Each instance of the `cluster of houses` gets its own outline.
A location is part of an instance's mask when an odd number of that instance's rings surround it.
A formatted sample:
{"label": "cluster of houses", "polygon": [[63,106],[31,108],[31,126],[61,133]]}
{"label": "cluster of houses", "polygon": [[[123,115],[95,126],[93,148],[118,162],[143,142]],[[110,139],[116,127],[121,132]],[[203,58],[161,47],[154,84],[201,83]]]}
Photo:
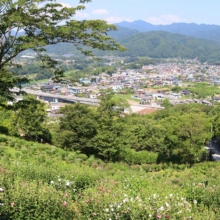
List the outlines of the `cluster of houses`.
{"label": "cluster of houses", "polygon": [[[32,89],[39,90],[49,93],[68,96],[78,96],[93,99],[99,98],[102,94],[101,90],[112,89],[116,93],[124,94],[128,91],[133,92],[133,97],[137,99],[141,105],[152,105],[150,106],[160,105],[164,99],[169,99],[170,103],[174,105],[184,103],[199,103],[207,105],[212,105],[211,100],[201,100],[190,98],[191,92],[188,90],[183,90],[178,93],[164,90],[160,87],[166,87],[181,86],[191,82],[207,82],[214,85],[220,85],[220,80],[219,76],[220,70],[219,66],[203,64],[196,60],[185,60],[181,62],[168,62],[156,65],[147,65],[142,67],[142,69],[130,69],[124,70],[119,68],[116,72],[111,75],[104,73],[97,75],[90,76],[86,78],[80,79],[79,83],[73,84],[75,85],[54,83],[50,80],[46,83],[42,83],[38,85],[32,86]],[[64,104],[60,103],[55,103],[51,102],[50,111],[57,111]],[[220,101],[220,97],[214,97],[212,101]],[[152,89],[152,92],[149,88],[158,88],[156,91]],[[184,99],[185,95],[189,98]]]}

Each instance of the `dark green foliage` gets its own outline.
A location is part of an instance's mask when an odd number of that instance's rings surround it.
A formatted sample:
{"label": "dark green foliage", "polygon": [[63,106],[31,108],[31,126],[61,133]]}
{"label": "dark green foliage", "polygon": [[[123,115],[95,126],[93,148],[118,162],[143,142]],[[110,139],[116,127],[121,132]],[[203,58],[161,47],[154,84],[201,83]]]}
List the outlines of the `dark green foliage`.
{"label": "dark green foliage", "polygon": [[172,87],[171,90],[172,91],[176,93],[178,93],[183,89],[179,86],[174,86],[176,87]]}
{"label": "dark green foliage", "polygon": [[[33,79],[36,80],[48,79],[52,77],[53,77],[53,73],[46,68],[42,68],[39,64],[35,63],[31,63],[33,64],[28,64],[19,68],[15,68],[15,67],[9,70],[15,73],[19,76],[28,76]],[[34,76],[31,76],[32,75]]]}
{"label": "dark green foliage", "polygon": [[15,103],[13,107],[15,111],[12,113],[11,122],[12,125],[11,130],[11,134],[19,136],[23,136],[25,138],[29,140],[35,140],[41,142],[49,142],[51,141],[51,137],[50,133],[45,124],[47,116],[44,103],[29,95],[24,97],[24,100]]}
{"label": "dark green foliage", "polygon": [[60,120],[60,127],[57,133],[57,139],[61,147],[71,150],[77,150],[89,156],[93,155],[107,161],[125,161],[136,164],[160,162],[167,162],[171,161],[178,164],[187,163],[192,164],[204,160],[208,158],[204,149],[205,144],[213,135],[211,131],[212,125],[209,115],[211,109],[202,105],[181,105],[174,107],[170,105],[165,109],[148,116],[132,115],[122,117],[122,113],[119,106],[123,103],[118,103],[112,98],[111,91],[107,91],[102,98],[100,107],[93,109],[89,107],[78,104],[74,106],[69,106],[63,109],[64,116]]}
{"label": "dark green foliage", "polygon": [[65,107],[61,109],[61,113],[65,115],[60,119],[59,132],[58,130],[57,143],[64,148],[70,150],[79,150],[84,153],[89,154],[87,155],[95,154],[91,141],[98,131],[96,130],[97,126],[96,116],[94,112],[89,106],[80,104],[75,104],[74,106],[68,105]]}
{"label": "dark green foliage", "polygon": [[158,155],[159,154],[144,150],[138,152],[132,149],[126,149],[121,155],[121,160],[129,164],[156,164],[158,160]]}
{"label": "dark green foliage", "polygon": [[171,107],[172,105],[169,101],[169,99],[165,98],[167,99],[164,99],[161,105],[162,106],[166,108],[167,109]]}

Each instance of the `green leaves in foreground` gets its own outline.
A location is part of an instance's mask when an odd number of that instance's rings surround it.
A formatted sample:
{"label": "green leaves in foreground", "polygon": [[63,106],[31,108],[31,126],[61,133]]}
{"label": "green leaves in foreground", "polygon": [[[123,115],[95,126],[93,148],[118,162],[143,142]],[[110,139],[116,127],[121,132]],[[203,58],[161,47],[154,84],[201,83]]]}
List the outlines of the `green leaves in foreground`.
{"label": "green leaves in foreground", "polygon": [[[66,7],[53,0],[49,1],[39,0],[32,0],[28,1],[20,0],[13,1],[5,0],[0,2],[0,73],[5,72],[10,75],[6,70],[14,64],[14,58],[22,52],[29,49],[33,50],[37,54],[43,65],[42,66],[49,68],[54,75],[56,81],[63,77],[63,72],[55,66],[58,63],[45,53],[46,51],[45,46],[61,43],[70,43],[72,44],[85,55],[93,55],[92,49],[107,50],[123,50],[125,49],[107,35],[108,32],[116,29],[115,25],[110,25],[101,20],[85,20],[81,21],[73,20],[72,18],[78,10],[83,10],[85,7],[81,5],[74,7]],[[11,85],[6,84],[6,92],[10,87],[22,83],[13,76],[16,80],[12,80]],[[80,3],[90,2],[88,1],[80,1]]]}

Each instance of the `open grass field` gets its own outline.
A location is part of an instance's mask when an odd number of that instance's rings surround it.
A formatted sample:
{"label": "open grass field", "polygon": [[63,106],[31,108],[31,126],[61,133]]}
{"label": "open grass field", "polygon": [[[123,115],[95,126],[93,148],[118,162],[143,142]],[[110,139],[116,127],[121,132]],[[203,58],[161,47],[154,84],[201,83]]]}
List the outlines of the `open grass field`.
{"label": "open grass field", "polygon": [[118,100],[135,101],[133,102],[140,103],[140,99],[132,97],[135,95],[131,94],[133,95],[129,94],[115,94],[113,97],[113,99]]}

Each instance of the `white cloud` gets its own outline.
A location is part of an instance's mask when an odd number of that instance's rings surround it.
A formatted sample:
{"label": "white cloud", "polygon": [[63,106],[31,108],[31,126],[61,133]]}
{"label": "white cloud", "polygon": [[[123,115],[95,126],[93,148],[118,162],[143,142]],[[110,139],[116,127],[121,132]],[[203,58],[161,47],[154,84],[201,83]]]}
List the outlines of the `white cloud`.
{"label": "white cloud", "polygon": [[162,15],[161,15],[157,17],[156,16],[147,18],[146,20],[145,18],[145,21],[155,25],[159,25],[160,24],[165,25],[169,24],[182,22],[186,22],[187,21],[182,19],[176,15],[166,14]]}
{"label": "white cloud", "polygon": [[122,21],[126,21],[131,22],[132,20],[128,18],[116,17],[111,17],[103,19],[105,20],[110,24],[118,23]]}
{"label": "white cloud", "polygon": [[107,10],[103,9],[95,9],[97,10],[93,10],[92,13],[92,14],[101,15],[108,14],[109,12]]}
{"label": "white cloud", "polygon": [[74,18],[81,19],[85,19],[89,17],[89,14],[88,13],[84,13],[79,11],[77,11],[75,16],[74,17]]}

